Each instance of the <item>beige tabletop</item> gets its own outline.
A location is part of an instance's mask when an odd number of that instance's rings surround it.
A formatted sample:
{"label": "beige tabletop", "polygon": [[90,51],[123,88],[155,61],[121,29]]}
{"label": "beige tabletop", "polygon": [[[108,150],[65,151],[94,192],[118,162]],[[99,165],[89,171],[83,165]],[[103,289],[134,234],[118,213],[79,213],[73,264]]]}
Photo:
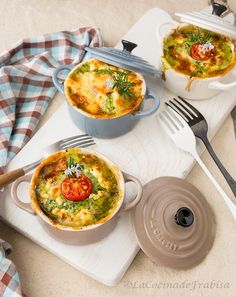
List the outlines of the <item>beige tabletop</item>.
{"label": "beige tabletop", "polygon": [[[197,165],[196,165],[187,179],[201,190],[206,197],[215,212],[217,221],[217,233],[213,248],[203,263],[193,269],[186,271],[176,271],[155,265],[140,251],[125,275],[120,284],[113,288],[107,287],[86,276],[4,224],[0,222],[0,237],[11,243],[14,249],[10,257],[18,267],[23,290],[29,297],[50,297],[125,296],[160,296],[195,296],[209,296],[220,297],[235,296],[236,288],[236,236],[235,223],[231,217],[229,212],[216,191]],[[39,34],[84,26],[97,26],[101,29],[106,45],[114,46],[127,31],[148,9],[157,6],[166,10],[172,15],[176,11],[199,10],[207,5],[207,0],[109,0],[0,0],[1,34],[0,52],[7,49],[20,38],[33,36]],[[229,116],[211,143],[218,155],[232,175],[236,176],[235,156],[236,146],[232,120]],[[232,197],[230,190],[209,155],[205,152],[202,156],[203,160],[228,194]],[[57,94],[39,125],[42,125],[63,102],[62,96]]]}

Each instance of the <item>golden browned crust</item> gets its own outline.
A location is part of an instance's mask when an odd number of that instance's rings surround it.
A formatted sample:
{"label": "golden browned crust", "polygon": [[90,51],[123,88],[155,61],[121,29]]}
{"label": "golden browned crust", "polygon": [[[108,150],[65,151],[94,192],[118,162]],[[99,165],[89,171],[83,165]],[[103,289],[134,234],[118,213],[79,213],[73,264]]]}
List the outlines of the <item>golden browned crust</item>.
{"label": "golden browned crust", "polygon": [[[140,74],[128,71],[133,74],[133,80],[136,84],[135,89],[140,89],[140,95],[136,96],[135,100],[131,101],[129,108],[125,108],[119,112],[117,111],[113,114],[108,113],[104,112],[100,112],[100,106],[98,102],[102,96],[98,97],[94,102],[94,110],[90,112],[86,109],[86,103],[90,100],[90,96],[83,94],[84,90],[78,86],[76,94],[72,94],[70,90],[71,90],[71,85],[77,83],[76,79],[74,75],[75,71],[85,64],[88,64],[101,66],[102,65],[107,65],[108,67],[112,67],[113,70],[126,71],[126,70],[121,68],[115,67],[94,59],[89,60],[79,65],[75,68],[72,71],[67,77],[65,81],[65,91],[66,97],[69,103],[75,108],[88,117],[106,119],[111,118],[115,118],[123,116],[127,114],[132,113],[139,109],[145,94],[146,89],[146,85],[144,79]],[[125,101],[123,97],[119,95],[120,98],[116,99],[116,101],[122,108],[122,101]],[[100,81],[97,73],[92,74],[96,77],[95,81]],[[91,104],[91,108],[93,108],[93,104]],[[131,90],[135,88],[134,87],[131,87]],[[109,94],[110,90],[106,93]],[[79,83],[79,77],[78,80]],[[99,91],[99,89],[96,90]]]}
{"label": "golden browned crust", "polygon": [[74,230],[81,230],[92,229],[104,223],[114,216],[119,209],[123,201],[124,197],[124,181],[123,176],[120,171],[118,167],[110,161],[104,157],[97,153],[87,149],[75,148],[71,148],[73,149],[69,149],[70,152],[77,153],[92,154],[102,159],[107,164],[114,174],[118,182],[119,192],[119,202],[113,212],[109,214],[104,218],[101,219],[95,223],[90,225],[81,227],[73,226],[69,226],[63,225],[55,221],[44,213],[40,206],[36,196],[35,190],[37,183],[38,177],[42,169],[47,165],[53,163],[64,156],[68,151],[68,150],[60,151],[48,157],[42,161],[40,165],[36,168],[32,177],[30,187],[30,197],[32,205],[35,210],[40,216],[41,218],[51,225],[59,229],[76,231]]}
{"label": "golden browned crust", "polygon": [[[164,72],[170,68],[179,73],[195,79],[202,79],[214,77],[220,77],[226,75],[235,66],[236,60],[236,50],[234,42],[231,38],[191,25],[183,24],[172,30],[172,32],[165,37],[163,43],[163,50],[164,54],[162,58]],[[208,50],[206,58],[199,58],[199,54],[196,55],[196,50],[192,51],[193,47],[201,48],[202,46],[207,48],[211,45],[211,50]]]}

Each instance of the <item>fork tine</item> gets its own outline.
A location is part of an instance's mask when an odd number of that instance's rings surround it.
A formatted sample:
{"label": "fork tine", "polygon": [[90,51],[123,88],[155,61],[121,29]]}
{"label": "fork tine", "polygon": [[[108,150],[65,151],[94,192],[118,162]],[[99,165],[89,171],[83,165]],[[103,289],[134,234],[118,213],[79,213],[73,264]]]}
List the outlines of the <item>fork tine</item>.
{"label": "fork tine", "polygon": [[172,127],[176,128],[175,129],[175,131],[180,129],[179,128],[177,124],[171,116],[168,111],[169,110],[165,110],[166,117],[166,121],[167,119],[168,123],[171,123]]}
{"label": "fork tine", "polygon": [[[184,118],[186,121],[187,122],[191,120],[190,116],[176,104],[172,101],[170,99],[168,104],[168,102],[165,102],[165,104],[177,112],[180,116],[184,117]],[[179,103],[177,100],[176,101]],[[175,99],[174,97],[173,99]]]}
{"label": "fork tine", "polygon": [[65,149],[78,146],[80,147],[85,146],[83,147],[88,146],[96,143],[94,141],[92,138],[91,140],[83,141],[79,141],[68,144],[62,146],[62,147],[60,148]]}
{"label": "fork tine", "polygon": [[171,125],[170,125],[168,120],[167,122],[166,114],[165,116],[164,112],[163,112],[159,114],[159,120],[161,124],[161,125],[168,135],[176,133],[175,132],[175,131]]}
{"label": "fork tine", "polygon": [[174,123],[177,127],[178,130],[182,129],[184,126],[188,125],[185,120],[184,120],[182,116],[179,115],[176,111],[171,108],[167,107],[166,113],[167,112],[170,118]]}
{"label": "fork tine", "polygon": [[178,130],[182,130],[180,129],[185,128],[187,127],[191,130],[188,124],[183,117],[179,115],[176,111],[171,108],[167,107],[168,112],[171,114],[170,116],[173,121],[175,122],[176,126],[178,126]]}
{"label": "fork tine", "polygon": [[165,123],[166,127],[167,125],[170,131],[171,129],[172,133],[175,133],[183,126],[179,120],[178,122],[178,119],[172,115],[171,116],[172,110],[173,109],[166,109],[166,110],[162,112],[162,119]]}
{"label": "fork tine", "polygon": [[76,137],[68,141],[64,141],[63,144],[59,145],[62,147],[63,146],[69,145],[73,145],[73,143],[80,141],[92,140],[94,139],[90,136],[85,136],[83,137]]}
{"label": "fork tine", "polygon": [[80,135],[75,135],[64,139],[59,141],[59,143],[58,141],[59,145],[65,144],[67,142],[71,141],[75,139],[83,138],[89,136],[90,137],[92,137],[87,134],[82,134]]}
{"label": "fork tine", "polygon": [[178,96],[178,98],[184,102],[193,112],[195,112],[196,115],[199,116],[203,117],[203,115],[192,105],[184,99],[182,97]]}
{"label": "fork tine", "polygon": [[75,143],[69,145],[74,146],[89,145],[96,144],[94,140],[92,138],[91,140],[83,141],[84,142],[79,141]]}
{"label": "fork tine", "polygon": [[89,146],[97,144],[94,142],[90,142],[92,143],[86,144],[79,146],[80,148],[84,148]]}
{"label": "fork tine", "polygon": [[197,118],[197,115],[193,113],[191,109],[190,108],[190,107],[185,106],[181,101],[176,99],[177,98],[173,98],[185,111],[189,113],[192,118],[192,119]]}

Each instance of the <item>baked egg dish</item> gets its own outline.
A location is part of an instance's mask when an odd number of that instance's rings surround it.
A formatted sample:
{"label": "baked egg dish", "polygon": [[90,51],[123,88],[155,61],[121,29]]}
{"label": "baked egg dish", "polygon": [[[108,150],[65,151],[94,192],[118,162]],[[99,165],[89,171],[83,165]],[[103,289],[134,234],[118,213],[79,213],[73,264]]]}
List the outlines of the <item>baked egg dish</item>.
{"label": "baked egg dish", "polygon": [[192,25],[183,25],[185,26],[180,26],[173,30],[172,33],[165,37],[163,41],[163,52],[164,54],[162,59],[163,65],[163,72],[171,68],[178,72],[188,76],[191,78],[207,78],[225,75],[229,71],[230,71],[235,64],[236,60],[236,51],[234,42],[231,38]]}
{"label": "baked egg dish", "polygon": [[45,159],[36,170],[33,176],[31,186],[31,197],[34,197],[32,201],[35,208],[40,208],[43,213],[49,218],[52,223],[79,229],[91,225],[103,223],[111,217],[122,202],[123,192],[120,183],[120,171],[114,166],[110,165],[97,155],[77,148],[71,148],[52,155]]}
{"label": "baked egg dish", "polygon": [[122,116],[128,113],[136,111],[139,107],[144,96],[144,91],[143,89],[144,85],[142,77],[137,73],[102,62],[95,59],[93,59],[79,65],[68,75],[65,81],[64,88],[67,99],[71,105],[78,109],[88,116],[95,118],[114,118]]}

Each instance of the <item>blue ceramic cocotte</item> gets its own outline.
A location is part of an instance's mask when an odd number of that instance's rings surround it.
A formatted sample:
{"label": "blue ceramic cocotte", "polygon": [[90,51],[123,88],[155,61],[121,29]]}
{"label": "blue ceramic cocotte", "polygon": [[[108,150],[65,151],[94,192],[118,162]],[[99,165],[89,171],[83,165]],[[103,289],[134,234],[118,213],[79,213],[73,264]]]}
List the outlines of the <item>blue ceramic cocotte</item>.
{"label": "blue ceramic cocotte", "polygon": [[[129,113],[119,117],[113,118],[97,118],[91,117],[86,113],[82,110],[74,106],[67,99],[68,110],[72,120],[77,127],[81,130],[90,135],[99,138],[110,138],[117,137],[128,132],[133,129],[140,119],[144,117],[149,116],[155,113],[159,107],[160,103],[159,97],[146,88],[146,83],[143,77],[139,74],[143,81],[143,91],[144,97],[140,106],[139,110]],[[54,84],[57,89],[66,97],[64,89],[64,82],[58,79],[58,75],[63,71],[64,72],[66,71],[70,73],[80,66],[86,62],[83,62],[75,66],[68,65],[64,65],[60,66],[54,70],[52,78]],[[152,100],[153,102],[152,106],[145,110],[144,109],[144,105],[146,100]]]}

